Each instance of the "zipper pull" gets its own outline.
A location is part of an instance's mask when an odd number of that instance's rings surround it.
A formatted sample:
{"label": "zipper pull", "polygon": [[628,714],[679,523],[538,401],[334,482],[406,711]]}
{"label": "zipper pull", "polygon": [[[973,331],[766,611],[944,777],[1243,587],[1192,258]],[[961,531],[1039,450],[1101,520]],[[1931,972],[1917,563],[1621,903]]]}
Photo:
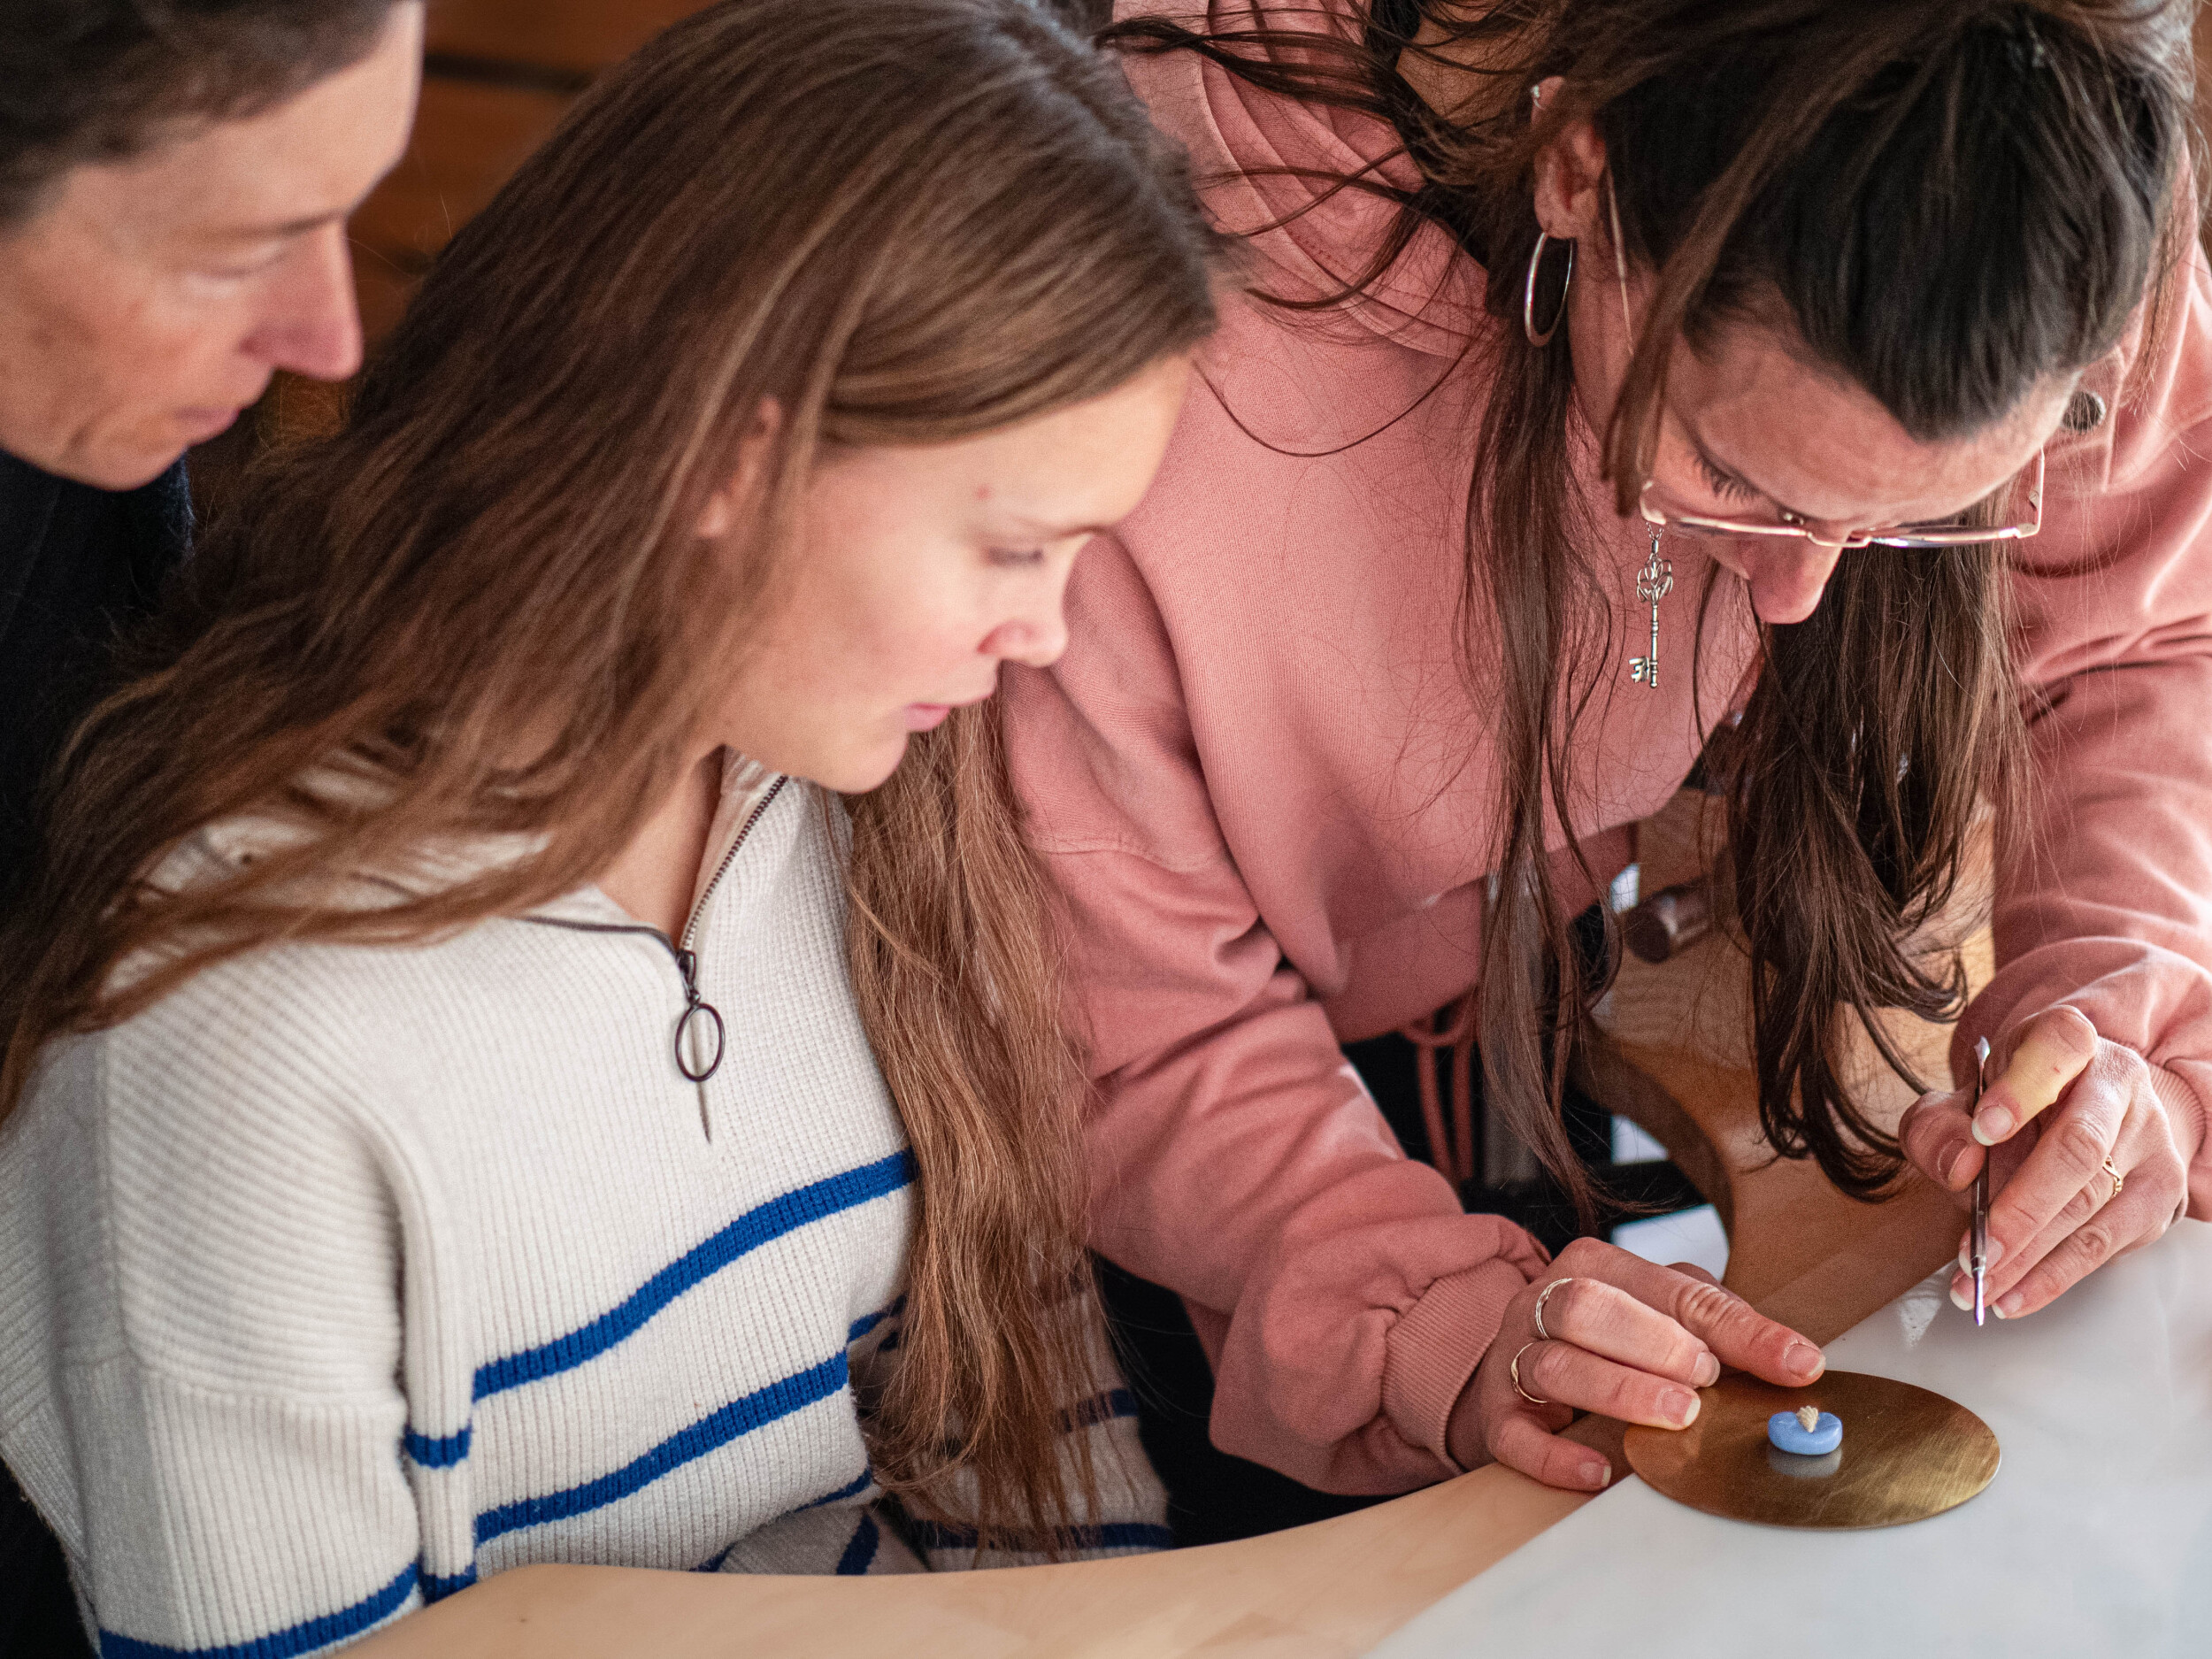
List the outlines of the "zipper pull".
{"label": "zipper pull", "polygon": [[[694,1084],[703,1084],[715,1074],[722,1061],[726,1041],[725,1024],[717,1008],[703,999],[697,986],[695,954],[687,949],[678,948],[673,954],[682,980],[687,1007],[676,1028],[673,1042],[674,1057],[680,1072]],[[691,1038],[695,1024],[703,1021],[711,1027],[711,1053],[703,1066],[694,1066],[691,1057]]]}

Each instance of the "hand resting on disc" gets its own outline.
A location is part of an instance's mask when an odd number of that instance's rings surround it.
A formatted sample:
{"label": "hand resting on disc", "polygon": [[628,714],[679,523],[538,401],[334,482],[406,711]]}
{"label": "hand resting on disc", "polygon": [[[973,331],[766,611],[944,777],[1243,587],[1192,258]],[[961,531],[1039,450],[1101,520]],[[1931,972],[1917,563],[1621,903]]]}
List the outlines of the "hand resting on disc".
{"label": "hand resting on disc", "polygon": [[[1603,1487],[1614,1472],[1601,1453],[1559,1436],[1577,1409],[1598,1412],[1627,1423],[1676,1430],[1694,1420],[1700,1402],[1695,1390],[1713,1382],[1725,1365],[1782,1386],[1798,1386],[1818,1379],[1825,1364],[1817,1344],[1760,1314],[1694,1265],[1660,1267],[1600,1240],[1580,1239],[1569,1245],[1549,1268],[1509,1302],[1499,1332],[1454,1409],[1447,1432],[1447,1445],[1463,1468],[1496,1460],[1553,1486],[1588,1490]],[[1573,1279],[1552,1293],[1543,1309],[1547,1340],[1539,1338],[1534,1310],[1546,1287],[1563,1279]],[[1533,1403],[1515,1387],[1512,1367],[1517,1356],[1520,1388],[1546,1403]]]}

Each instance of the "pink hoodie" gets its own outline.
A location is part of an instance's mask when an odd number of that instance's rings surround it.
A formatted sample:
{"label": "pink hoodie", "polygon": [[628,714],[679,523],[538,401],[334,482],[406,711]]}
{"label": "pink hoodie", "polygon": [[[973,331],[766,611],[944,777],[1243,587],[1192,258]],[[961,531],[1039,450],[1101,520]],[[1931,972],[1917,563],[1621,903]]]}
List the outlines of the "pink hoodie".
{"label": "pink hoodie", "polygon": [[[1006,688],[1016,776],[1071,914],[1075,979],[1103,1102],[1091,1131],[1098,1248],[1182,1294],[1216,1363],[1215,1442],[1326,1490],[1394,1492],[1454,1473],[1444,1426],[1510,1299],[1545,1262],[1534,1242],[1498,1217],[1463,1214],[1443,1177],[1403,1156],[1338,1047],[1399,1026],[1463,995],[1477,978],[1485,873],[1493,867],[1497,772],[1482,700],[1468,696],[1456,642],[1463,518],[1481,370],[1454,368],[1461,329],[1480,327],[1480,272],[1433,230],[1402,260],[1380,300],[1317,322],[1240,307],[1227,319],[1154,489],[1137,514],[1080,560],[1070,595],[1071,648],[1051,672],[1009,670]],[[2087,376],[2115,408],[2098,432],[2053,443],[2046,532],[2019,556],[2020,663],[2042,699],[2032,726],[2049,864],[2003,873],[1995,919],[2000,971],[1959,1027],[1956,1049],[2064,1002],[2150,1060],[2191,1172],[2191,1213],[2212,1216],[2202,1102],[2212,1097],[2212,280],[2200,257],[2182,314],[2136,402],[2119,406],[2127,349]],[[1701,748],[1690,687],[1692,611],[1709,569],[1693,541],[1669,538],[1678,582],[1663,613],[1659,688],[1627,683],[1649,624],[1632,589],[1648,538],[1615,516],[1609,488],[1581,468],[1616,625],[1606,688],[1582,728],[1588,759],[1573,827],[1602,873],[1626,862],[1626,826],[1669,799]],[[1190,149],[1201,179],[1281,163],[1348,173],[1396,148],[1395,134],[1364,119],[1273,98],[1181,52],[1128,64],[1158,123]],[[1362,265],[1389,209],[1349,191],[1256,242],[1271,292],[1313,292]],[[1707,627],[1701,707],[1724,708],[1755,649],[1747,603],[1731,578]],[[1307,197],[1297,180],[1216,180],[1209,199],[1230,228],[1261,227]]]}

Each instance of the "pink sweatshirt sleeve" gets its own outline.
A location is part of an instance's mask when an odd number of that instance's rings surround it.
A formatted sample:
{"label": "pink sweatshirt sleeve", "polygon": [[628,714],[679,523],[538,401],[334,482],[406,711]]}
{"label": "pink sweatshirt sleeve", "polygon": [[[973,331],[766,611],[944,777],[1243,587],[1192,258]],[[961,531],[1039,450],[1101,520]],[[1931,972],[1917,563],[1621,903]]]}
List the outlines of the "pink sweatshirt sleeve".
{"label": "pink sweatshirt sleeve", "polygon": [[1546,1262],[1540,1246],[1502,1218],[1463,1214],[1442,1176],[1405,1157],[1340,1049],[1324,1011],[1271,935],[1215,822],[1164,626],[1140,573],[1119,544],[1102,538],[1085,551],[1069,596],[1071,649],[1052,672],[1006,671],[1010,756],[1036,845],[1056,876],[1066,915],[1073,982],[1101,1097],[1089,1131],[1096,1246],[1115,1262],[1180,1293],[1215,1363],[1214,1443],[1323,1489],[1356,1494],[1403,1491],[1457,1471],[1444,1446],[1448,1415],[1496,1331],[1504,1305]]}
{"label": "pink sweatshirt sleeve", "polygon": [[2078,1008],[2102,1035],[2143,1055],[2190,1170],[2190,1214],[2212,1218],[2212,1166],[2206,1145],[2206,1102],[2212,1098],[2212,286],[2200,250],[2182,306],[2131,396],[2123,403],[2116,361],[2086,380],[2113,403],[2109,419],[2089,440],[2053,450],[2046,528],[2017,557],[2018,653],[2030,687],[2034,795],[2029,856],[1999,875],[1993,918],[1999,970],[1955,1033],[1955,1075],[1977,1036],[1997,1035],[2059,1004]]}

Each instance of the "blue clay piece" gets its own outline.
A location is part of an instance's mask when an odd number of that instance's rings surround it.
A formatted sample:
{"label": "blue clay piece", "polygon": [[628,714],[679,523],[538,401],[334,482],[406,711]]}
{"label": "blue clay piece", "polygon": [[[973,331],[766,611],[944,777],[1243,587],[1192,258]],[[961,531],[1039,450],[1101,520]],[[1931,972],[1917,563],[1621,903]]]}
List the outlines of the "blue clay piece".
{"label": "blue clay piece", "polygon": [[1832,1413],[1820,1412],[1816,1428],[1807,1431],[1794,1412],[1786,1411],[1773,1414],[1769,1420],[1768,1437],[1773,1446],[1782,1451],[1800,1455],[1820,1456],[1837,1451],[1840,1444],[1843,1428],[1839,1418]]}

